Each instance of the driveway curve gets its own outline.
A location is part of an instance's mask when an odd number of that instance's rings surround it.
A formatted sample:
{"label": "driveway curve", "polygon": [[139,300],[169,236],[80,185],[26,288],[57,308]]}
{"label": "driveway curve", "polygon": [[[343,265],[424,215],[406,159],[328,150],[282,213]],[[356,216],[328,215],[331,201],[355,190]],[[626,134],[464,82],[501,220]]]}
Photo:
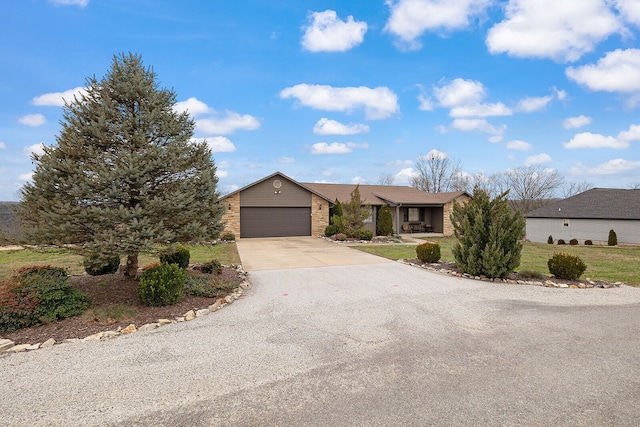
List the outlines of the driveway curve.
{"label": "driveway curve", "polygon": [[547,426],[638,425],[640,410],[637,400],[640,371],[640,336],[636,331],[640,308],[640,289],[625,286],[611,289],[557,289],[477,281],[437,274],[392,261],[365,264],[250,271],[252,285],[244,297],[215,314],[105,341],[77,342],[26,353],[0,356],[0,413],[3,426],[320,426],[494,426]]}
{"label": "driveway curve", "polygon": [[245,271],[257,271],[336,266],[376,264],[393,262],[386,259],[350,248],[343,244],[331,242],[317,237],[286,237],[282,238],[269,238],[239,239],[236,244]]}

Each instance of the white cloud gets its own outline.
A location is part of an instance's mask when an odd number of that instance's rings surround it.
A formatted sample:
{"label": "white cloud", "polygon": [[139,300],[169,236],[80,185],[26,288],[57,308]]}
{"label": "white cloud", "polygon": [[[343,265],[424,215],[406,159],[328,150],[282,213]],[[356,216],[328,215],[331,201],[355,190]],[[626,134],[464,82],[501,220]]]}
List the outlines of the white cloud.
{"label": "white cloud", "polygon": [[386,5],[390,8],[391,15],[384,29],[398,37],[400,47],[411,49],[418,49],[422,46],[417,39],[426,31],[451,31],[469,27],[473,18],[483,13],[492,2],[491,0],[385,0]]}
{"label": "white cloud", "polygon": [[396,94],[387,87],[368,88],[363,86],[357,87],[342,87],[336,88],[326,85],[320,85],[298,84],[298,85],[286,88],[280,92],[280,98],[296,98],[304,106],[327,111],[333,111],[350,112],[357,108],[363,108],[367,118],[373,120],[386,118],[399,111],[398,99]]}
{"label": "white cloud", "polygon": [[584,172],[595,175],[609,175],[628,172],[629,170],[640,169],[640,161],[634,161],[618,158],[609,161],[593,168],[586,168],[579,163],[576,167],[572,168],[572,173],[577,174]]}
{"label": "white cloud", "polygon": [[32,127],[38,127],[44,125],[47,121],[43,114],[30,114],[22,117],[18,119],[18,122],[25,125]]}
{"label": "white cloud", "polygon": [[65,105],[65,102],[70,103],[74,101],[74,97],[80,98],[86,94],[86,89],[83,87],[78,87],[62,92],[55,92],[43,94],[33,98],[31,102],[33,105],[40,106],[52,106],[61,107]]}
{"label": "white cloud", "polygon": [[550,58],[559,61],[576,61],[585,53],[593,51],[596,45],[614,33],[623,31],[622,25],[604,0],[509,0],[505,11],[506,19],[495,25],[489,30],[486,40],[487,47],[492,54],[506,53],[512,56],[519,57]]}
{"label": "white cloud", "polygon": [[198,142],[202,142],[206,141],[207,145],[209,146],[213,153],[220,152],[234,152],[236,149],[235,145],[227,138],[222,136],[215,136],[217,137],[205,138],[192,138],[192,141]]}
{"label": "white cloud", "polygon": [[291,157],[287,157],[283,156],[278,159],[278,163],[283,164],[288,164],[295,163],[295,159]]}
{"label": "white cloud", "polygon": [[512,110],[499,101],[498,103],[493,103],[473,105],[455,107],[450,110],[450,117],[481,117],[504,116],[509,116],[513,114]]}
{"label": "white cloud", "polygon": [[216,172],[216,176],[219,178],[227,178],[228,176],[228,171],[224,171],[224,170],[217,169]]}
{"label": "white cloud", "polygon": [[629,49],[623,50],[619,49],[608,53],[595,64],[591,64],[578,67],[569,67],[566,71],[567,76],[578,83],[587,87],[591,90],[597,91],[618,92],[628,93],[640,91],[640,49]]}
{"label": "white cloud", "polygon": [[520,140],[513,140],[506,143],[506,148],[510,150],[516,150],[527,151],[531,149],[532,147],[530,143]]}
{"label": "white cloud", "polygon": [[414,164],[414,160],[395,160],[387,162],[383,165],[386,167],[394,167],[392,168],[399,167],[410,166]]}
{"label": "white cloud", "polygon": [[334,120],[332,120],[325,118],[321,118],[315,125],[313,129],[314,133],[322,135],[348,135],[369,132],[369,126],[362,124],[350,124],[346,125]]}
{"label": "white cloud", "polygon": [[34,144],[30,146],[24,148],[23,152],[27,155],[30,156],[33,154],[41,155],[44,154],[44,147],[45,147],[44,143],[40,143],[38,144]]}
{"label": "white cloud", "polygon": [[640,3],[636,0],[615,0],[615,6],[620,12],[622,16],[627,22],[640,26]]}
{"label": "white cloud", "polygon": [[398,185],[405,185],[410,184],[412,180],[416,173],[413,169],[414,168],[404,168],[394,175],[394,183]]}
{"label": "white cloud", "polygon": [[587,125],[592,122],[592,118],[584,115],[579,115],[581,116],[569,117],[563,121],[563,129],[573,129],[582,127]]}
{"label": "white cloud", "polygon": [[260,123],[258,119],[248,114],[242,115],[232,111],[226,111],[224,116],[204,118],[196,120],[196,128],[202,133],[210,135],[224,135],[231,134],[237,130],[254,130],[260,128]]}
{"label": "white cloud", "polygon": [[434,87],[433,91],[436,98],[442,107],[449,108],[464,105],[474,105],[479,104],[486,95],[486,90],[484,86],[481,82],[470,80],[466,80],[461,78],[457,78],[449,83],[439,87]]}
{"label": "white cloud", "polygon": [[189,97],[186,101],[176,102],[173,107],[173,110],[178,113],[189,112],[190,115],[194,117],[202,114],[209,113],[213,111],[207,104],[201,101],[194,97]]}
{"label": "white cloud", "polygon": [[[506,130],[506,126],[496,127],[492,125],[483,119],[455,119],[452,123],[451,128],[456,130],[469,132],[470,131],[476,131],[489,134],[496,136],[502,136]],[[499,142],[501,138],[500,139],[491,142]]]}
{"label": "white cloud", "polygon": [[481,103],[486,95],[486,90],[484,86],[481,82],[457,78],[452,81],[439,87],[434,87],[433,91],[435,97],[438,101],[440,106],[451,109],[450,116],[455,117],[476,117],[507,116],[513,113],[507,106],[500,102],[496,103]]}
{"label": "white cloud", "polygon": [[21,174],[18,176],[18,180],[21,181],[30,181],[32,178],[34,174],[33,170],[32,172]]}
{"label": "white cloud", "polygon": [[217,167],[220,168],[227,169],[231,167],[231,163],[229,161],[225,160],[222,161],[218,163],[217,162]]}
{"label": "white cloud", "polygon": [[625,149],[629,147],[631,142],[640,141],[640,125],[631,125],[629,130],[619,132],[619,133],[616,137],[597,134],[589,132],[585,132],[577,134],[568,142],[563,144],[566,149],[582,148],[604,148]]}
{"label": "white cloud", "polygon": [[4,142],[0,141],[0,149],[6,149],[6,144]]}
{"label": "white cloud", "polygon": [[526,166],[541,164],[553,162],[551,156],[546,153],[542,153],[540,154],[539,154],[527,157],[524,162]]}
{"label": "white cloud", "polygon": [[425,111],[432,111],[434,108],[433,101],[425,95],[422,94],[418,96],[419,104],[420,102],[419,108],[420,110]]}
{"label": "white cloud", "polygon": [[554,99],[554,95],[549,95],[542,97],[528,97],[523,99],[519,101],[517,107],[517,111],[527,113],[539,111],[545,109],[548,104]]}
{"label": "white cloud", "polygon": [[49,2],[54,4],[56,5],[69,6],[67,5],[74,6],[85,7],[89,4],[89,0],[49,0]]}
{"label": "white cloud", "polygon": [[364,143],[360,144],[351,142],[346,143],[342,143],[334,142],[330,144],[324,142],[320,142],[312,145],[311,150],[311,154],[315,155],[332,154],[347,154],[352,152],[356,148],[368,148],[368,144]]}
{"label": "white cloud", "polygon": [[312,52],[324,52],[346,51],[362,43],[367,30],[367,26],[366,22],[354,21],[353,16],[348,16],[346,21],[341,21],[337,16],[336,12],[332,10],[327,10],[323,12],[314,12],[310,14],[308,18],[310,22],[306,29],[301,43],[304,48]]}
{"label": "white cloud", "polygon": [[367,184],[367,180],[362,177],[357,176],[353,178],[352,177],[351,183],[354,184],[358,184],[362,185]]}
{"label": "white cloud", "polygon": [[420,156],[417,158],[426,160],[433,159],[439,159],[443,160],[448,158],[447,152],[443,152],[436,149],[433,149],[430,151],[425,155]]}

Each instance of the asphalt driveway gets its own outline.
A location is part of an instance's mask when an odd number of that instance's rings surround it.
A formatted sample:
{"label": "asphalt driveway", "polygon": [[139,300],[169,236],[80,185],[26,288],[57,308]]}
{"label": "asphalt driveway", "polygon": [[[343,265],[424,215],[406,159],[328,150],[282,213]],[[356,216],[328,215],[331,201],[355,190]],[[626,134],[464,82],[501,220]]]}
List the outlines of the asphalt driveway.
{"label": "asphalt driveway", "polygon": [[316,237],[285,237],[283,238],[268,238],[240,239],[236,243],[243,267],[247,271],[277,270],[286,269],[337,266],[375,264],[393,262],[388,260],[347,247],[345,244],[330,242],[324,239]]}
{"label": "asphalt driveway", "polygon": [[625,287],[613,289],[555,289],[459,279],[392,262],[357,265],[251,271],[252,286],[242,299],[211,315],[107,341],[64,344],[32,352],[0,357],[0,412],[3,425],[126,426],[444,426],[587,426],[598,425],[637,426],[640,413],[637,397],[640,392],[640,335],[636,331],[640,310],[640,289]]}

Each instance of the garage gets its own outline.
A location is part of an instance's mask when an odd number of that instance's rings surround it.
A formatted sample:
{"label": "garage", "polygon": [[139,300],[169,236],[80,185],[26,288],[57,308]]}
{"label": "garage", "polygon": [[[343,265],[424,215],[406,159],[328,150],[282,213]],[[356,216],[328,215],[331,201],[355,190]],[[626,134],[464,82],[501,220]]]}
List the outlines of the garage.
{"label": "garage", "polygon": [[276,237],[299,236],[311,236],[311,207],[242,207],[240,210],[240,235],[244,238]]}

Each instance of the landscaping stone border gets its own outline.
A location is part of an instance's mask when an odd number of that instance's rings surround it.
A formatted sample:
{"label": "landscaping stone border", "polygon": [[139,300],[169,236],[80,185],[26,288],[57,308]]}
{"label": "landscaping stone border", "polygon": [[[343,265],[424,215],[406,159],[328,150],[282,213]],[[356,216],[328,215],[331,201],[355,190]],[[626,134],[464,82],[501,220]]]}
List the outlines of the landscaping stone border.
{"label": "landscaping stone border", "polygon": [[116,330],[110,330],[93,334],[83,338],[76,338],[66,339],[58,343],[52,338],[49,339],[42,343],[28,344],[21,344],[17,345],[12,341],[8,339],[0,339],[0,355],[30,351],[52,347],[56,345],[75,342],[97,341],[110,339],[140,331],[155,329],[165,325],[189,321],[199,317],[205,316],[217,311],[232,303],[241,297],[251,285],[247,274],[240,265],[232,266],[244,277],[244,281],[239,284],[238,288],[228,295],[217,299],[214,303],[205,308],[197,310],[190,310],[183,315],[172,319],[160,319],[156,322],[147,324],[137,327],[133,323],[124,328],[120,327]]}
{"label": "landscaping stone border", "polygon": [[555,288],[570,288],[575,289],[598,288],[613,288],[625,285],[623,282],[608,283],[604,282],[597,282],[587,279],[578,283],[566,283],[548,279],[543,281],[541,280],[518,280],[506,278],[489,278],[485,276],[475,276],[450,269],[442,267],[439,263],[431,264],[419,264],[406,259],[400,259],[398,262],[408,265],[429,270],[438,273],[471,279],[510,284],[541,286]]}

